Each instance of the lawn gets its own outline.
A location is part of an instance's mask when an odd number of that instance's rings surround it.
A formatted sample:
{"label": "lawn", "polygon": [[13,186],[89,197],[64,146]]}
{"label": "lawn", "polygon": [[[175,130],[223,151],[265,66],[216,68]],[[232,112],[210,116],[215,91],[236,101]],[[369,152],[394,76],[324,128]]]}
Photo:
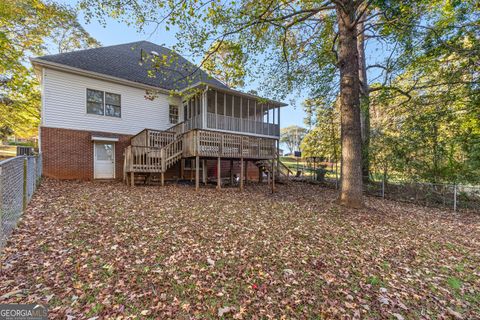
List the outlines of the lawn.
{"label": "lawn", "polygon": [[0,261],[0,303],[48,303],[51,318],[160,318],[203,319],[223,317],[236,319],[293,318],[334,318],[437,319],[444,318],[471,319],[480,317],[480,214],[456,214],[368,197],[365,210],[347,210],[335,204],[335,191],[304,183],[278,184],[278,193],[271,194],[266,185],[247,185],[246,191],[203,189],[197,192],[190,186],[142,187],[130,188],[119,183],[66,182],[46,179],[38,190],[21,222],[4,249]]}
{"label": "lawn", "polygon": [[324,162],[315,162],[315,167],[313,161],[309,163],[303,158],[297,158],[289,156],[280,157],[280,161],[287,166],[295,175],[298,170],[302,171],[302,175],[305,177],[309,177],[313,178],[314,172],[314,166],[316,169],[320,168],[321,163],[326,165],[325,169],[327,170],[326,177],[332,179],[336,178],[334,169],[336,168],[334,166],[332,170],[331,164],[327,164]]}

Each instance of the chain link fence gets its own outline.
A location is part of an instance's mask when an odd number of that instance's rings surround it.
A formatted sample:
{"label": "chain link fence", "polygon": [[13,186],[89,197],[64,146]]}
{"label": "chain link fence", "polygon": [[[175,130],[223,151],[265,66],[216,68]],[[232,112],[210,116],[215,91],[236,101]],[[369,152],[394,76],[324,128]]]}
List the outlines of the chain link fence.
{"label": "chain link fence", "polygon": [[[445,184],[395,180],[390,180],[376,179],[372,177],[364,177],[363,180],[364,193],[368,195],[397,201],[413,203],[419,205],[429,207],[448,208],[455,211],[462,210],[467,210],[480,213],[480,186],[457,184]],[[293,180],[315,181],[317,183],[330,188],[336,189],[340,189],[340,179],[339,175],[332,175],[328,176],[315,174],[294,179]]]}
{"label": "chain link fence", "polygon": [[451,184],[431,183],[408,181],[392,181],[374,180],[370,179],[365,179],[364,185],[367,194],[398,201],[414,203],[420,205],[428,207],[449,208],[455,211],[462,209],[476,211],[480,212],[480,186],[457,184]]}
{"label": "chain link fence", "polygon": [[20,156],[8,159],[0,162],[0,248],[2,247],[13,230],[40,182],[42,174],[42,158],[40,154],[37,156]]}

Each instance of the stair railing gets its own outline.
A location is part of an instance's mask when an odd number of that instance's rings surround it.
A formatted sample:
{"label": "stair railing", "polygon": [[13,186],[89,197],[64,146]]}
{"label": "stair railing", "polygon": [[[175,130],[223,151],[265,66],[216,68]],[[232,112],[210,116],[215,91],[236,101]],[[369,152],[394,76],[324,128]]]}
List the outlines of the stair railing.
{"label": "stair railing", "polygon": [[178,138],[171,142],[161,149],[162,167],[162,171],[165,172],[169,168],[179,159],[180,159],[183,151],[183,137],[176,137]]}

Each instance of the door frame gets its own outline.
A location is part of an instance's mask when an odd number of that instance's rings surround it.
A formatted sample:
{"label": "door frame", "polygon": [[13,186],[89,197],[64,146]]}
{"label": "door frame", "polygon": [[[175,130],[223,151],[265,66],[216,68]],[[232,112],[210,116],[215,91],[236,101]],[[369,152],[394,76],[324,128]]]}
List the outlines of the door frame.
{"label": "door frame", "polygon": [[116,160],[115,155],[116,145],[115,141],[107,140],[102,140],[98,139],[100,140],[94,140],[93,147],[93,179],[110,179],[110,178],[97,178],[96,175],[96,148],[95,144],[98,143],[108,143],[113,145],[113,150],[112,148],[113,154],[113,178],[111,178],[112,179],[116,179]]}

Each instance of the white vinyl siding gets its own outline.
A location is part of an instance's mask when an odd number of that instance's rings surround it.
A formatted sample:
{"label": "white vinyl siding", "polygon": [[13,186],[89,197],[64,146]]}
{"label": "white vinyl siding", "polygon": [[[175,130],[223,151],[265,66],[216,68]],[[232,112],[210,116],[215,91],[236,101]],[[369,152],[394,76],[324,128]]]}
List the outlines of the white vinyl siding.
{"label": "white vinyl siding", "polygon": [[[160,94],[153,100],[145,99],[145,90],[128,86],[51,69],[46,68],[43,73],[42,125],[46,127],[60,128],[91,131],[108,132],[133,135],[146,128],[164,130],[170,127],[169,104],[181,105],[180,98],[174,98],[164,94]],[[121,95],[121,117],[104,116],[87,113],[87,104],[86,95],[87,89],[102,91]]]}

